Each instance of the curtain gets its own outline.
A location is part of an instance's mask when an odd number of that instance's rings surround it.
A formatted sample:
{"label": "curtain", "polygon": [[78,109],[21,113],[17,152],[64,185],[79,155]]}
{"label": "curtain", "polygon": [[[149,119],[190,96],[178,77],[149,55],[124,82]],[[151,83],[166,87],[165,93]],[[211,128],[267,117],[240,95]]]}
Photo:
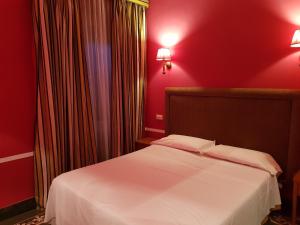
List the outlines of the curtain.
{"label": "curtain", "polygon": [[145,7],[123,0],[33,0],[33,15],[38,78],[37,99],[37,118],[35,136],[35,179],[36,201],[42,207],[46,206],[47,196],[52,180],[57,176],[65,172],[134,151],[134,141],[142,136],[143,124],[146,52],[145,34]]}
{"label": "curtain", "polygon": [[37,99],[37,121],[35,139],[35,179],[36,199],[38,204],[43,207],[46,203],[48,190],[52,180],[61,173],[98,162],[98,155],[97,155],[91,99],[89,88],[89,82],[87,72],[87,65],[85,57],[86,53],[83,44],[81,17],[78,1],[64,0],[34,0],[34,28],[36,49],[38,78]]}
{"label": "curtain", "polygon": [[144,98],[144,92],[146,83],[146,46],[145,7],[140,5],[135,4],[126,0],[115,0],[113,8],[112,41],[112,130],[112,156],[114,157],[134,151],[135,140],[141,137],[143,132]]}
{"label": "curtain", "polygon": [[96,143],[99,159],[102,161],[110,158],[111,152],[111,103],[111,40],[112,0],[80,0],[80,12],[82,20],[83,36],[87,65],[92,103],[94,123],[96,136]]}

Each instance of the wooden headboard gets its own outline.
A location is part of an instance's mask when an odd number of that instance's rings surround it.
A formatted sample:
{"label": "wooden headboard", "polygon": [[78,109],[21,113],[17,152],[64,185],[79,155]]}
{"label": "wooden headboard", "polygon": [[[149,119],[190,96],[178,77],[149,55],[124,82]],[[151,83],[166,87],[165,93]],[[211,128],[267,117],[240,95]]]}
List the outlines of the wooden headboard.
{"label": "wooden headboard", "polygon": [[289,190],[291,186],[291,180],[293,175],[300,167],[300,91],[292,90],[254,89],[214,89],[192,88],[166,88],[166,134],[180,134],[204,138],[212,140],[216,140],[218,144],[223,144],[252,149],[269,153],[273,156],[283,169],[284,173],[281,177],[285,190]]}

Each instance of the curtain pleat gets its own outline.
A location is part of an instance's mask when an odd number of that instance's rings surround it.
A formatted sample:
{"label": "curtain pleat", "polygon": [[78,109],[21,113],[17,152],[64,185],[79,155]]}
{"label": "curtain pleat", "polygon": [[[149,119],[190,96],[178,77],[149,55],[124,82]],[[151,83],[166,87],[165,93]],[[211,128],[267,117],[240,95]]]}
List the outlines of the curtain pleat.
{"label": "curtain pleat", "polygon": [[91,100],[84,46],[83,43],[81,21],[78,2],[69,0],[34,0],[34,28],[36,48],[38,79],[37,102],[37,120],[35,140],[35,177],[36,199],[38,204],[43,207],[46,203],[48,190],[49,190],[52,180],[61,173],[98,162],[95,137]]}
{"label": "curtain pleat", "polygon": [[145,69],[146,49],[145,7],[123,0],[117,0],[114,2],[113,13],[112,43],[112,156],[114,157],[134,151],[134,145],[136,140],[142,136],[143,130],[144,98],[144,93],[146,82],[146,67]]}

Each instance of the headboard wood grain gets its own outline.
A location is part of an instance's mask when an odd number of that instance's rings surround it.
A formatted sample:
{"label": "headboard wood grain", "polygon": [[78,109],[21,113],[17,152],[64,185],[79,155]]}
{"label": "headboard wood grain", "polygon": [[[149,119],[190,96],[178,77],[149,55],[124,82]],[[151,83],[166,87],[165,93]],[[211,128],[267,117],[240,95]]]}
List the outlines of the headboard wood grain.
{"label": "headboard wood grain", "polygon": [[217,89],[195,88],[166,88],[166,134],[178,134],[194,136],[212,140],[216,140],[218,144],[223,144],[252,149],[269,153],[273,156],[283,169],[284,173],[281,177],[286,193],[289,193],[293,174],[300,168],[300,91],[296,90],[250,89]]}

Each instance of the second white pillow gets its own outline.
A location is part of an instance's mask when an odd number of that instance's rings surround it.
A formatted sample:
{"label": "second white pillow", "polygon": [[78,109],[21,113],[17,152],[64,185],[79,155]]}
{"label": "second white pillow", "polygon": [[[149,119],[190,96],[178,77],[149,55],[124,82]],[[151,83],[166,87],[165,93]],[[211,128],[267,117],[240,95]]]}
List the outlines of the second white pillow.
{"label": "second white pillow", "polygon": [[267,153],[248,149],[224,145],[217,145],[206,152],[206,155],[216,158],[225,160],[237,163],[254,167],[267,171],[272,175],[277,175],[277,176],[282,173],[282,171],[280,167],[271,155]]}

